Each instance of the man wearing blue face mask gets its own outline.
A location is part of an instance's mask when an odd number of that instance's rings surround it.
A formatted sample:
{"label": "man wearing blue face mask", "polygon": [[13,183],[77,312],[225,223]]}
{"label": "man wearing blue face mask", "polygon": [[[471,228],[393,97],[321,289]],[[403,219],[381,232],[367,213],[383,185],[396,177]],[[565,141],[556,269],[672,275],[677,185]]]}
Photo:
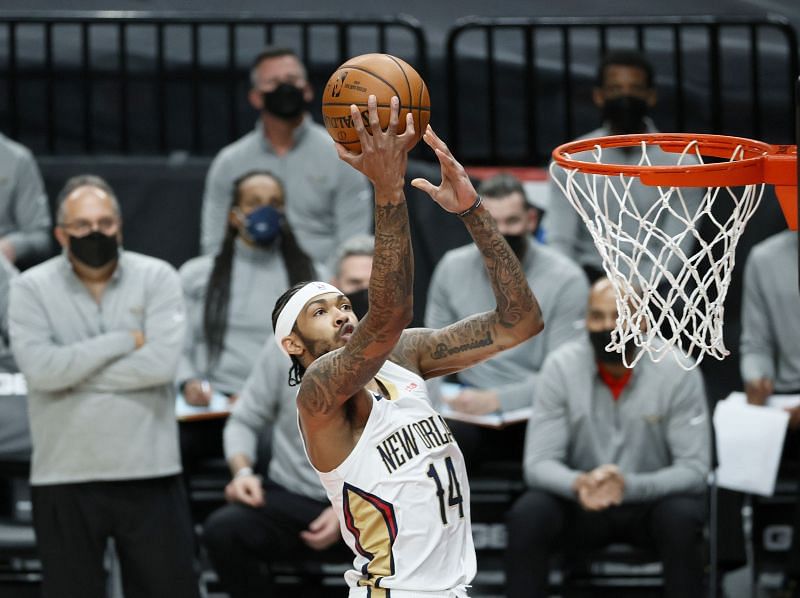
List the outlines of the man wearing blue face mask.
{"label": "man wearing blue face mask", "polygon": [[285,212],[304,252],[317,262],[327,264],[338,248],[345,240],[357,234],[368,233],[371,227],[371,192],[364,177],[338,160],[333,142],[323,127],[313,121],[307,111],[314,96],[304,66],[291,50],[271,47],[266,49],[255,58],[250,72],[252,87],[248,96],[249,104],[261,114],[253,131],[221,150],[211,165],[207,176],[203,202],[201,233],[201,248],[203,255],[216,253],[224,236],[229,190],[234,181],[246,172],[257,170],[269,170],[282,179],[288,199]]}
{"label": "man wearing blue face mask", "polygon": [[[599,111],[602,119],[602,126],[582,136],[583,139],[614,135],[654,133],[658,131],[649,113],[656,105],[655,73],[649,61],[639,52],[631,50],[617,50],[606,55],[598,68],[596,84],[592,92],[592,101]],[[551,182],[548,208],[543,223],[548,244],[575,261],[582,267],[591,282],[604,275],[601,258],[586,227],[555,182]],[[602,163],[635,165],[640,162],[643,153],[637,148],[603,149]],[[631,197],[641,213],[646,212],[658,199],[658,191],[633,181]],[[677,155],[664,153],[652,147],[647,153],[652,165],[676,165]],[[665,216],[658,224],[670,237],[685,230],[685,225],[676,218]],[[702,194],[700,188],[692,189],[683,189],[683,198],[691,214],[696,210]],[[622,227],[633,234],[638,229],[639,223],[630,218],[621,220]],[[694,241],[691,235],[686,235],[680,246],[689,255]],[[653,265],[644,261],[638,266],[643,277],[647,277]],[[697,163],[692,156],[683,157],[683,163]],[[680,266],[680,260],[672,260],[670,267],[674,270]],[[563,172],[558,170],[557,175],[563,179]]]}
{"label": "man wearing blue face mask", "polygon": [[28,383],[28,404],[33,447],[31,478],[34,523],[44,576],[42,591],[45,598],[100,598],[106,595],[106,577],[103,565],[107,540],[114,537],[121,568],[124,595],[129,598],[200,597],[193,567],[193,536],[183,484],[174,415],[174,376],[185,334],[185,312],[178,275],[168,263],[121,249],[121,218],[117,199],[107,183],[95,175],[70,178],[61,193],[55,235],[65,252],[15,277],[10,290],[9,325],[13,354]]}

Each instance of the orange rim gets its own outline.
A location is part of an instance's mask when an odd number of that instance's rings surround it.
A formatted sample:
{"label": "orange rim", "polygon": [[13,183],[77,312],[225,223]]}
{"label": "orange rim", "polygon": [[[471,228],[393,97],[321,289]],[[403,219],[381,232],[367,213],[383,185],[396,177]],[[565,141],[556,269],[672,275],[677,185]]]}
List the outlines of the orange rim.
{"label": "orange rim", "polygon": [[[797,145],[773,145],[752,139],[721,135],[668,133],[609,136],[585,139],[566,143],[556,148],[552,154],[553,160],[567,170],[576,170],[583,173],[610,176],[622,175],[639,178],[644,185],[666,187],[733,187],[764,183],[774,185],[781,208],[790,230],[798,230],[797,159]],[[697,149],[693,148],[686,154],[699,152],[702,156],[720,158],[728,161],[708,164],[691,164],[676,166],[662,166],[607,164],[577,160],[571,157],[575,154],[594,150],[598,145],[603,149],[639,146],[643,143],[657,146],[664,151],[672,153],[682,153],[691,142],[697,142]],[[738,147],[741,158],[734,161],[729,160]]]}
{"label": "orange rim", "polygon": [[[552,158],[565,169],[600,175],[621,175],[639,177],[644,184],[653,186],[706,187],[736,186],[763,183],[797,186],[796,162],[797,154],[796,146],[774,145],[752,139],[720,135],[694,134],[653,133],[649,134],[609,136],[579,140],[561,145],[553,151]],[[638,146],[643,143],[657,146],[670,153],[682,153],[690,142],[697,142],[697,150],[701,155],[729,160],[736,149],[740,148],[741,159],[711,164],[691,164],[676,166],[660,166],[605,164],[573,159],[571,155],[593,150],[598,146],[605,149]],[[687,153],[696,154],[694,147]]]}

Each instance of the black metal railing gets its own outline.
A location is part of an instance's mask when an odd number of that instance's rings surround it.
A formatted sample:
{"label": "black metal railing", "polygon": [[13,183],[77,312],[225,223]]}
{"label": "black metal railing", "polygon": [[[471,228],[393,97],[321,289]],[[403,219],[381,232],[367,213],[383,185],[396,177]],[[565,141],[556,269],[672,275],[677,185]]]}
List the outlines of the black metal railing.
{"label": "black metal railing", "polygon": [[599,127],[599,114],[590,101],[599,59],[610,49],[636,48],[645,53],[654,65],[660,100],[653,115],[660,130],[710,132],[754,137],[777,143],[793,143],[794,98],[793,86],[798,74],[798,46],[796,33],[785,18],[770,16],[718,16],[609,18],[464,18],[449,32],[446,46],[449,140],[457,155],[471,163],[490,165],[529,165],[546,163],[554,146]]}
{"label": "black metal railing", "polygon": [[427,70],[426,39],[417,21],[410,16],[368,17],[343,14],[317,16],[304,15],[275,17],[252,14],[223,15],[113,11],[90,12],[0,13],[0,129],[40,154],[113,153],[167,154],[179,150],[201,155],[212,154],[254,125],[255,115],[247,104],[248,72],[251,60],[265,44],[286,46],[297,52],[307,67],[318,95],[332,70],[352,55],[370,52],[388,52],[405,58],[424,75]]}

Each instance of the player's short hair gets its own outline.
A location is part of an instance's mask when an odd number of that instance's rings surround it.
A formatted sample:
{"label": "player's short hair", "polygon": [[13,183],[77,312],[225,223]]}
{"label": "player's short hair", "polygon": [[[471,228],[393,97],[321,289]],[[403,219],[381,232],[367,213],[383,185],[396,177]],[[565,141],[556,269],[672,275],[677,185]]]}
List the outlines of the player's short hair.
{"label": "player's short hair", "polygon": [[652,65],[642,53],[635,50],[626,49],[624,50],[614,50],[609,52],[605,55],[598,68],[596,76],[596,83],[597,87],[602,87],[604,83],[605,73],[607,68],[612,65],[632,67],[640,69],[645,72],[646,78],[646,86],[651,89],[654,85],[654,71]]}
{"label": "player's short hair", "polygon": [[250,76],[251,84],[256,88],[256,73],[258,68],[264,61],[285,56],[290,56],[295,58],[300,66],[304,77],[307,81],[307,72],[304,64],[296,52],[290,48],[278,46],[266,46],[258,53],[251,63],[250,70]]}
{"label": "player's short hair", "polygon": [[522,184],[519,179],[509,173],[502,172],[482,181],[478,188],[478,194],[485,198],[494,199],[506,197],[514,193],[520,193],[527,208],[533,207],[529,200]]}
{"label": "player's short hair", "polygon": [[78,188],[86,186],[92,187],[100,190],[106,193],[109,197],[116,215],[121,219],[121,212],[118,200],[115,193],[112,188],[106,180],[99,176],[91,174],[80,174],[72,177],[68,179],[59,193],[57,199],[57,205],[56,220],[59,225],[63,224],[65,220],[65,204],[68,197]]}

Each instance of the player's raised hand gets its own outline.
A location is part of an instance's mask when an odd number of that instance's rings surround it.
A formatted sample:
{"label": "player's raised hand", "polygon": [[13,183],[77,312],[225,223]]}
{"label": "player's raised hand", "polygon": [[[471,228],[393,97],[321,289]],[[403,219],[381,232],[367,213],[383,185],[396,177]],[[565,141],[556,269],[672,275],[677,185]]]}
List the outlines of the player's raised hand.
{"label": "player's raised hand", "polygon": [[415,144],[415,133],[412,113],[407,113],[405,131],[401,134],[397,134],[400,103],[396,96],[391,97],[389,124],[385,132],[381,129],[376,96],[370,95],[368,99],[368,110],[369,132],[366,128],[361,114],[356,105],[351,105],[351,117],[361,145],[361,153],[357,154],[351,152],[339,143],[335,145],[340,158],[368,177],[377,190],[402,188],[407,164],[407,153]]}
{"label": "player's raised hand", "polygon": [[463,166],[455,159],[447,146],[435,133],[429,124],[422,138],[433,150],[440,163],[442,182],[437,186],[422,178],[418,178],[411,181],[411,185],[427,193],[446,211],[458,214],[468,210],[475,203],[477,194]]}

